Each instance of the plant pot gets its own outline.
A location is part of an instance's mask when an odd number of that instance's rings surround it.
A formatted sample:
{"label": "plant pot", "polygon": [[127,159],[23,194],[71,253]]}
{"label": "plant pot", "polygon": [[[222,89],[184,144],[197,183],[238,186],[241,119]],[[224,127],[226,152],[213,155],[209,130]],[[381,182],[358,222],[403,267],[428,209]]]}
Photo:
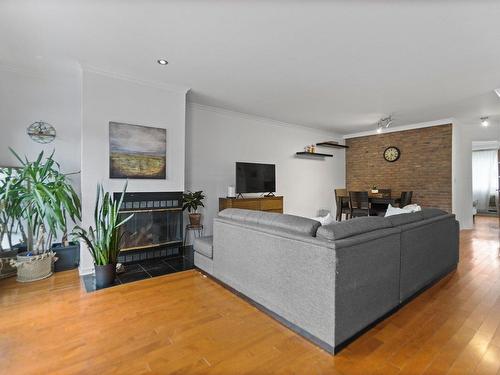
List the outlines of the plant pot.
{"label": "plant pot", "polygon": [[17,261],[11,263],[17,267],[17,281],[22,282],[30,282],[40,280],[51,276],[53,272],[52,267],[53,259],[55,254],[52,252],[47,252],[39,255],[32,255],[28,256],[27,253],[22,253],[17,255]]}
{"label": "plant pot", "polygon": [[28,251],[27,246],[27,245],[23,243],[19,243],[12,246],[12,250],[16,250],[18,255],[20,253],[26,252]]}
{"label": "plant pot", "polygon": [[113,285],[116,275],[116,264],[109,264],[107,265],[95,265],[95,274],[96,288],[98,289],[108,287]]}
{"label": "plant pot", "polygon": [[201,218],[201,214],[199,213],[189,213],[189,217],[190,225],[193,226],[200,226]]}
{"label": "plant pot", "polygon": [[65,246],[61,243],[56,243],[52,245],[52,249],[56,254],[58,259],[54,266],[55,273],[57,272],[74,269],[79,266],[80,256],[80,246],[78,242],[70,242],[68,246]]}
{"label": "plant pot", "polygon": [[15,261],[17,257],[17,251],[15,248],[14,250],[4,251],[0,252],[0,279],[6,278],[8,277],[15,276],[17,273],[17,269],[13,265],[12,267],[11,262],[15,262]]}

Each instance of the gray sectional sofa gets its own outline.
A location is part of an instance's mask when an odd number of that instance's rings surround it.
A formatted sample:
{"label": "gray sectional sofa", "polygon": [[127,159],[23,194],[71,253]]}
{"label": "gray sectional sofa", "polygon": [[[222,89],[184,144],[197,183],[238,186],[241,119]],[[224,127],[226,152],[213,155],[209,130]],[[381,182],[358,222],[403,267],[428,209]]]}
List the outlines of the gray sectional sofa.
{"label": "gray sectional sofa", "polygon": [[459,254],[459,234],[458,223],[453,215],[437,209],[425,209],[420,212],[387,217],[367,217],[321,226],[319,222],[302,217],[237,209],[225,209],[214,220],[213,237],[198,239],[195,243],[195,265],[248,299],[292,329],[328,351],[333,353],[358,334],[424,288],[456,268]]}

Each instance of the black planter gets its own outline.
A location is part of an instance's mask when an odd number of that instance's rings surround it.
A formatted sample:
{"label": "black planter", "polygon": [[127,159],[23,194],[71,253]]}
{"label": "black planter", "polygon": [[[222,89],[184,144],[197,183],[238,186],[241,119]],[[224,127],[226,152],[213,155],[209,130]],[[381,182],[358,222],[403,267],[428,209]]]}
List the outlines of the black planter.
{"label": "black planter", "polygon": [[108,287],[113,285],[116,275],[116,264],[109,264],[103,266],[95,265],[95,274],[96,288],[98,289]]}
{"label": "black planter", "polygon": [[79,266],[80,256],[80,247],[78,242],[70,242],[68,246],[65,246],[61,243],[56,243],[52,245],[52,250],[55,252],[58,259],[55,263],[54,268],[55,272],[63,271],[77,268]]}
{"label": "black planter", "polygon": [[17,253],[21,253],[26,252],[28,251],[27,246],[27,245],[23,243],[19,243],[12,246],[12,249],[17,251]]}

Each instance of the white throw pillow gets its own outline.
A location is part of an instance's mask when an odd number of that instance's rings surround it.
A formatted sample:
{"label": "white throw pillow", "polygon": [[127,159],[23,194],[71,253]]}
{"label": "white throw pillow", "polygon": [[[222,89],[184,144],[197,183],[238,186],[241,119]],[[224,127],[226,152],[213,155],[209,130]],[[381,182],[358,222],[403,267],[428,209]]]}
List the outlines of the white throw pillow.
{"label": "white throw pillow", "polygon": [[331,214],[329,212],[326,216],[320,217],[316,217],[310,218],[317,221],[321,223],[322,227],[323,225],[327,225],[332,223],[335,221]]}
{"label": "white throw pillow", "polygon": [[393,206],[389,204],[386,212],[385,217],[401,214],[414,212],[421,211],[421,207],[419,205],[415,204],[408,205],[402,208],[393,207]]}
{"label": "white throw pillow", "polygon": [[394,207],[390,204],[389,204],[386,211],[385,216],[386,217],[406,213],[408,213],[409,212],[401,208],[395,207]]}
{"label": "white throw pillow", "polygon": [[409,210],[411,212],[416,212],[421,211],[421,207],[419,205],[415,204],[411,204],[404,207],[402,208],[405,210]]}

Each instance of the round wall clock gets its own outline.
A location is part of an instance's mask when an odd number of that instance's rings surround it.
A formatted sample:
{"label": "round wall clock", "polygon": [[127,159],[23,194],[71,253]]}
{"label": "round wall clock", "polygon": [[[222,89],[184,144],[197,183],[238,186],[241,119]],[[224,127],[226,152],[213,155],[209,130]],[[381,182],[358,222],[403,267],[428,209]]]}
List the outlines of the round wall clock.
{"label": "round wall clock", "polygon": [[44,144],[52,142],[56,136],[56,131],[54,127],[48,123],[39,121],[30,125],[27,129],[27,133],[30,137],[30,138],[36,142]]}
{"label": "round wall clock", "polygon": [[389,146],[391,147],[386,148],[383,154],[385,160],[389,162],[394,162],[398,160],[401,154],[400,150],[398,148],[394,146]]}

